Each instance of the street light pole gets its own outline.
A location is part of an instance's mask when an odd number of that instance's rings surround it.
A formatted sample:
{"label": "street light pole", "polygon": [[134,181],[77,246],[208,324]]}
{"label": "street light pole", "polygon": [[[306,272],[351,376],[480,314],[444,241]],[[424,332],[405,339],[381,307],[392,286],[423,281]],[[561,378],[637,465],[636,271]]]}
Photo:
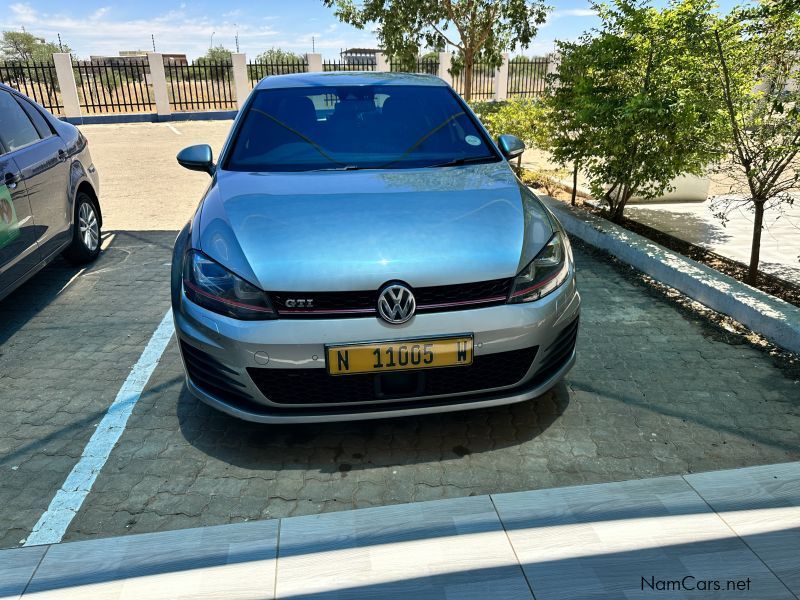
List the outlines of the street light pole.
{"label": "street light pole", "polygon": [[211,50],[213,47],[213,38],[215,34],[215,30],[211,35],[210,48]]}

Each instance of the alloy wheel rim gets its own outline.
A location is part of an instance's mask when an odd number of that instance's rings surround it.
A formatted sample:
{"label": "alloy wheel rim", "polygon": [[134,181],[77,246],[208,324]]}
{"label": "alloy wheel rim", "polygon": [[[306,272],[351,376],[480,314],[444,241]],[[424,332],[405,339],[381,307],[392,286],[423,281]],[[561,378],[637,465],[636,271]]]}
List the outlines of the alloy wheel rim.
{"label": "alloy wheel rim", "polygon": [[93,252],[97,248],[99,241],[99,224],[94,210],[90,203],[85,202],[81,204],[79,211],[79,232],[82,240],[87,249]]}

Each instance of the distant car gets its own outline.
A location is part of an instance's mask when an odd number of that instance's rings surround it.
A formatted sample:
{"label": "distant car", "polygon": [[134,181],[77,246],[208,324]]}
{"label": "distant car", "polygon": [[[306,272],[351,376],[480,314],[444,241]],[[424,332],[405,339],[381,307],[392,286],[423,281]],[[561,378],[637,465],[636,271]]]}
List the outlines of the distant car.
{"label": "distant car", "polygon": [[177,156],[181,165],[213,176],[198,211],[176,239],[172,267],[173,313],[189,390],[206,403],[242,419],[270,423],[351,420],[439,412],[501,405],[535,398],[554,386],[574,364],[580,304],[570,243],[559,222],[514,174],[507,161],[520,155],[525,147],[515,136],[500,136],[496,145],[464,101],[442,79],[419,75],[376,73],[318,73],[268,77],[258,85],[239,114],[216,166],[209,146],[190,146]]}
{"label": "distant car", "polygon": [[0,84],[0,301],[62,252],[73,263],[85,263],[93,260],[99,255],[102,218],[98,197],[99,179],[91,159],[85,137],[72,125],[59,120],[28,98],[9,87]]}

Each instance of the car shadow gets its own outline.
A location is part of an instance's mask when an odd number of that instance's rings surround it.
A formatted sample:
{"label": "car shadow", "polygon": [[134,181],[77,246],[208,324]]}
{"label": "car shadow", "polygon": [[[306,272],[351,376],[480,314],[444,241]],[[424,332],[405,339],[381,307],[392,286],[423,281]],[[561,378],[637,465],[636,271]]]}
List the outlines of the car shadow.
{"label": "car shadow", "polygon": [[62,258],[58,257],[14,291],[0,301],[0,347],[54,300],[74,277],[81,271],[82,267],[73,265]]}
{"label": "car shadow", "polygon": [[[172,245],[176,232],[154,230],[150,231],[107,231],[103,233],[104,248],[96,260],[88,265],[73,265],[60,255],[11,293],[0,301],[0,348],[39,314],[63,295],[66,304],[82,301],[71,297],[70,293],[76,282],[85,277],[93,276],[111,277],[120,284],[120,294],[125,294],[124,286],[129,284],[131,274],[141,267],[134,256],[135,252],[144,248],[157,248],[164,251],[159,266],[171,258]],[[110,305],[113,299],[100,299],[96,307],[106,302]]]}
{"label": "car shadow", "polygon": [[248,422],[224,414],[193,397],[184,384],[178,400],[177,413],[181,433],[188,443],[207,455],[237,467],[256,470],[283,470],[295,468],[328,473],[425,463],[483,453],[522,444],[538,437],[564,413],[569,403],[569,393],[563,380],[547,393],[534,400],[498,407],[397,418],[325,423],[269,425]]}

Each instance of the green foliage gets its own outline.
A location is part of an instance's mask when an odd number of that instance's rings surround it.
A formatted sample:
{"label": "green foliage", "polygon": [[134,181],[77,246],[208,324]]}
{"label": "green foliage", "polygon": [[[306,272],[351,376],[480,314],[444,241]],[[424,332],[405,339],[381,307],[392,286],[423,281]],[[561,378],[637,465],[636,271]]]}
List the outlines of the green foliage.
{"label": "green foliage", "polygon": [[470,106],[473,111],[484,124],[485,125],[487,116],[497,112],[505,105],[505,101],[479,101],[475,102],[471,102]]}
{"label": "green foliage", "polygon": [[542,100],[523,98],[516,98],[503,103],[496,103],[498,108],[487,113],[480,118],[493,137],[503,134],[510,134],[515,135],[524,141],[527,146],[534,146],[546,149],[549,145],[550,123],[549,107]]}
{"label": "green foliage", "polygon": [[198,65],[203,68],[193,70],[193,74],[195,78],[204,80],[223,81],[231,78],[232,74],[231,70],[220,65],[227,65],[231,63],[231,51],[221,45],[209,49],[203,57],[198,58],[194,61],[194,65]]}
{"label": "green foliage", "polygon": [[45,42],[39,38],[28,32],[8,31],[3,31],[0,43],[0,57],[6,60],[17,61],[25,61],[48,62],[52,62],[52,54],[60,52],[72,52],[68,46],[64,46],[62,50],[56,43],[50,42]]}
{"label": "green foliage", "polygon": [[[17,82],[24,80],[41,85],[35,88],[36,101],[45,102],[45,97],[51,102],[57,102],[58,82],[54,72],[48,69],[24,69],[25,64],[33,61],[37,63],[52,63],[52,54],[62,51],[57,44],[50,42],[45,42],[28,32],[4,31],[0,40],[0,58],[11,63],[0,68],[0,80],[8,82]],[[68,46],[64,46],[63,52],[71,52]]]}
{"label": "green foliage", "polygon": [[735,9],[709,36],[710,58],[716,70],[715,83],[722,92],[728,124],[731,132],[727,146],[729,160],[721,166],[728,169],[732,180],[742,183],[733,187],[734,196],[725,198],[715,204],[717,213],[724,221],[729,211],[743,205],[753,210],[755,214],[748,283],[755,283],[758,270],[760,242],[764,210],[782,203],[793,203],[792,193],[800,189],[800,41],[800,3],[796,0],[783,0]]}
{"label": "green foliage", "polygon": [[719,87],[702,45],[704,37],[718,24],[709,0],[674,0],[663,10],[655,10],[646,1],[616,0],[613,5],[598,5],[601,25],[597,31],[585,35],[576,43],[559,43],[561,59],[554,88],[548,102],[551,114],[550,146],[556,160],[564,164],[578,162],[589,179],[593,194],[607,203],[613,220],[621,220],[626,202],[633,196],[655,197],[665,193],[672,179],[682,173],[701,174],[707,164],[719,157],[725,130]]}
{"label": "green foliage", "polygon": [[397,60],[414,60],[422,47],[441,48],[449,44],[457,49],[455,69],[463,61],[464,79],[464,97],[468,102],[471,98],[473,64],[479,60],[495,67],[501,64],[503,52],[515,46],[527,47],[536,35],[538,27],[543,23],[549,9],[541,0],[322,0],[326,6],[334,7],[336,17],[362,30],[368,23],[378,23],[377,35],[383,48]]}
{"label": "green foliage", "polygon": [[256,58],[256,62],[273,64],[278,63],[282,64],[293,63],[301,63],[305,62],[305,58],[293,52],[277,48],[271,48],[259,54]]}
{"label": "green foliage", "polygon": [[270,48],[257,56],[254,64],[248,65],[248,74],[251,81],[257,81],[267,76],[292,73],[303,72],[302,66],[305,62],[305,58],[295,53],[278,48]]}
{"label": "green foliage", "polygon": [[210,48],[202,58],[196,59],[198,63],[202,61],[219,63],[230,62],[232,52],[221,45]]}

